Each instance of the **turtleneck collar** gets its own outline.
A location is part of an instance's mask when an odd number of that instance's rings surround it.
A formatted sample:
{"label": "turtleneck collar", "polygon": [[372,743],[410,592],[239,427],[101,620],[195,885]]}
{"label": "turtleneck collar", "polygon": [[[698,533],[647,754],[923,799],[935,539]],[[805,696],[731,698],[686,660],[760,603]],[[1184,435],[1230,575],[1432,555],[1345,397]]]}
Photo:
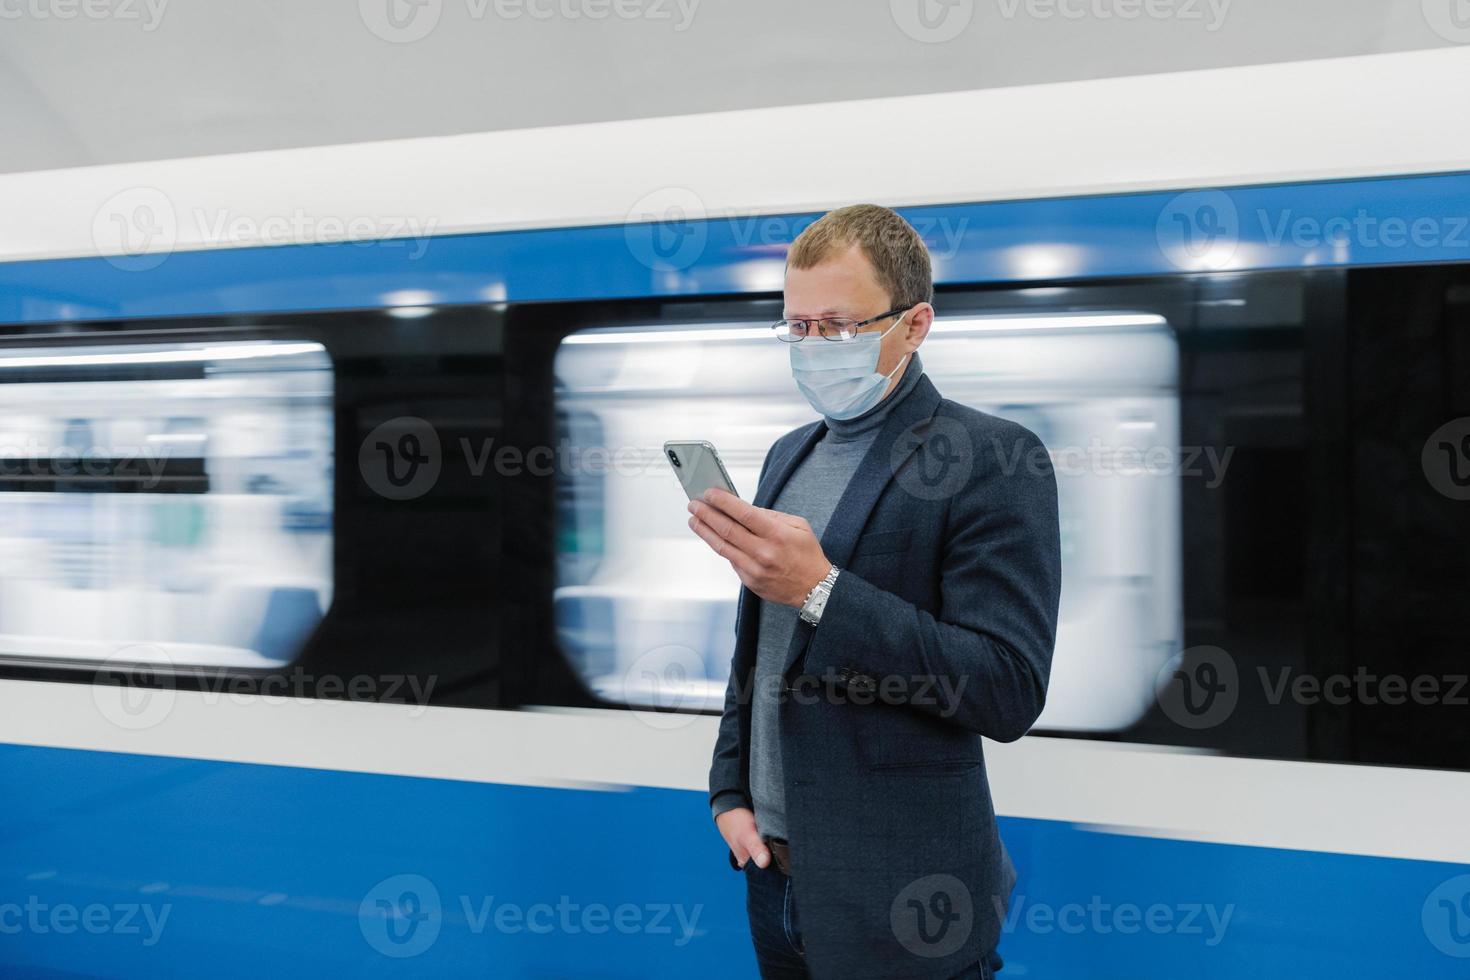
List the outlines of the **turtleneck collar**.
{"label": "turtleneck collar", "polygon": [[883,425],[892,411],[917,385],[923,371],[919,353],[915,351],[904,368],[899,381],[892,392],[866,412],[851,419],[843,420],[824,417],[828,432],[828,438],[838,442],[852,441],[874,432]]}

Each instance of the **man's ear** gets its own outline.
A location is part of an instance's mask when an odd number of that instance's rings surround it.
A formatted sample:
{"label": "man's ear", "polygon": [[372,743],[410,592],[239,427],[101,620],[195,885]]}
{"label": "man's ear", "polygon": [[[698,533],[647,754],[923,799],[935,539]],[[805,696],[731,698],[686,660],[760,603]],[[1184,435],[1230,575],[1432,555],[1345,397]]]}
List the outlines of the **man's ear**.
{"label": "man's ear", "polygon": [[935,311],[932,304],[926,302],[914,307],[905,320],[906,331],[905,338],[915,349],[925,340],[933,324],[935,316]]}

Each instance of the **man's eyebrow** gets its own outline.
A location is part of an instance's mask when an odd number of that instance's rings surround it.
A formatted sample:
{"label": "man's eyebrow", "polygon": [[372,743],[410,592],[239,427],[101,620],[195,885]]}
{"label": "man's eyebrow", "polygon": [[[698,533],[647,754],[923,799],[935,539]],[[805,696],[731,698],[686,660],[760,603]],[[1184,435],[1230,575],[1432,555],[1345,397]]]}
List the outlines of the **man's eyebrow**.
{"label": "man's eyebrow", "polygon": [[812,319],[834,317],[838,316],[847,317],[852,316],[849,312],[845,310],[829,308],[820,312],[812,314],[799,314],[783,311],[784,316],[791,319],[800,318],[810,318]]}

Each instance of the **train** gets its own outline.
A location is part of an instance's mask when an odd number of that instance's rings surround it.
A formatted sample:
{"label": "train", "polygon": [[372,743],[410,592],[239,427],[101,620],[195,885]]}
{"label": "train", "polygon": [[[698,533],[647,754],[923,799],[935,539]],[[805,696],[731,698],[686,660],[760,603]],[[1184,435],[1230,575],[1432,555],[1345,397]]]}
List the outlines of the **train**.
{"label": "train", "polygon": [[[0,775],[0,973],[33,977],[497,975],[535,977],[754,976],[742,890],[709,815],[705,780],[729,667],[737,580],[684,529],[683,494],[658,449],[666,439],[710,439],[747,495],[773,440],[810,419],[775,341],[786,246],[828,207],[864,201],[894,206],[922,233],[935,260],[937,324],[922,350],[925,369],[945,396],[1020,422],[1043,439],[1058,479],[1065,584],[1046,712],[1024,739],[985,747],[1001,832],[1019,877],[1002,929],[1003,976],[1042,978],[1464,976],[1470,956],[1470,725],[1462,600],[1470,568],[1470,134],[1455,126],[1470,48],[3,175],[0,179]],[[913,135],[911,152],[878,157],[856,150],[872,133]]]}

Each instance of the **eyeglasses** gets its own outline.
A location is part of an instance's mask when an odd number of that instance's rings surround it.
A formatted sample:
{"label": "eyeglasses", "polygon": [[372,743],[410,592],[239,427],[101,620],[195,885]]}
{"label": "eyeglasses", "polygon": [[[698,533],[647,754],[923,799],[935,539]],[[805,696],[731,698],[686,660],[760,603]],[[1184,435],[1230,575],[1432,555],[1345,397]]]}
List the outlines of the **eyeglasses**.
{"label": "eyeglasses", "polygon": [[802,319],[785,319],[773,324],[772,328],[779,340],[786,343],[797,343],[814,334],[827,341],[847,341],[856,336],[860,328],[904,313],[908,308],[897,308],[866,320],[858,321],[848,318]]}

